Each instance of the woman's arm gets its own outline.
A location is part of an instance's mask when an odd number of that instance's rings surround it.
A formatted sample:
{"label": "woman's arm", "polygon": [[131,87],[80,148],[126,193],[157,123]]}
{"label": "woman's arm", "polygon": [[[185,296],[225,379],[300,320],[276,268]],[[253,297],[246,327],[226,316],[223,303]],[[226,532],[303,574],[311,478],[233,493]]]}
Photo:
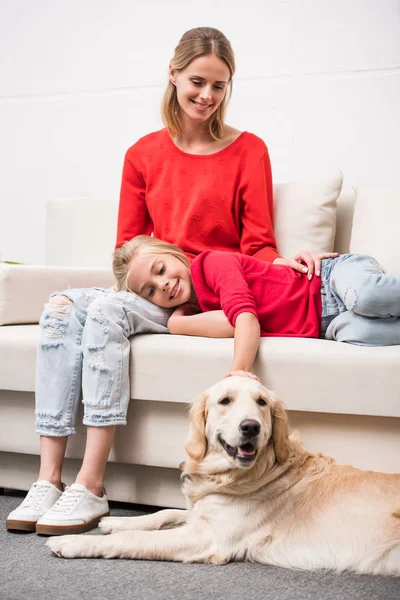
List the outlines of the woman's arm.
{"label": "woman's arm", "polygon": [[255,257],[266,262],[272,262],[279,257],[273,227],[273,189],[271,167],[267,148],[263,142],[262,155],[248,164],[242,176],[246,183],[243,189],[241,219],[242,229],[240,247],[241,253]]}
{"label": "woman's arm", "polygon": [[193,336],[200,336],[214,338],[233,338],[235,329],[230,324],[227,318],[222,310],[217,310],[204,313],[194,314],[188,314],[184,307],[179,307],[171,316],[168,321],[168,329],[171,334],[177,334]]}
{"label": "woman's arm", "polygon": [[150,235],[153,229],[153,225],[147,208],[146,197],[146,185],[142,176],[135,167],[135,145],[126,152],[123,170],[120,194],[120,198],[118,215],[117,236],[116,247],[119,247],[137,235],[144,234]]}

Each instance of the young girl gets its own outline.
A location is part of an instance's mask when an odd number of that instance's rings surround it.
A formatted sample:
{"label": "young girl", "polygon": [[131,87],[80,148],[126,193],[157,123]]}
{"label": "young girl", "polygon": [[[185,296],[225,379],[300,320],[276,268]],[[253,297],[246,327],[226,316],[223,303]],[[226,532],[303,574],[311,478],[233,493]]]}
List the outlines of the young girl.
{"label": "young girl", "polygon": [[[184,252],[178,247],[144,235],[135,238],[114,252],[113,268],[119,290],[129,290],[161,307],[175,309],[167,323],[170,333],[211,337],[235,337],[233,365],[229,374],[240,374],[252,376],[251,370],[258,349],[260,336],[320,337],[354,344],[375,346],[400,344],[400,277],[390,276],[370,255],[346,254],[334,258],[321,255],[322,263],[321,278],[308,279],[286,266],[275,265],[247,255],[208,250],[197,256],[190,265]],[[195,302],[202,312],[196,315]]]}
{"label": "young girl", "polygon": [[[273,231],[272,179],[268,151],[263,141],[254,135],[225,125],[225,113],[235,70],[235,59],[229,42],[219,30],[201,27],[186,32],[177,46],[169,67],[169,80],[162,107],[165,128],[142,138],[126,154],[121,187],[117,247],[138,234],[154,234],[181,246],[189,257],[193,257],[209,247],[252,255],[264,261],[285,264],[311,277],[320,270],[320,258],[303,251],[291,259],[280,257],[277,251]],[[32,530],[45,534],[78,533],[96,526],[100,517],[108,512],[108,502],[103,486],[105,468],[117,425],[125,425],[129,398],[129,369],[130,335],[142,332],[166,333],[171,310],[159,307],[129,292],[94,288],[60,291],[51,295],[41,319],[41,337],[37,357],[36,400],[36,430],[40,437],[40,468],[38,481],[33,484],[24,502],[7,517],[7,529]],[[84,423],[87,427],[86,447],[82,466],[72,486],[64,491],[61,475],[68,436],[75,434],[75,419],[82,391],[84,407]]]}

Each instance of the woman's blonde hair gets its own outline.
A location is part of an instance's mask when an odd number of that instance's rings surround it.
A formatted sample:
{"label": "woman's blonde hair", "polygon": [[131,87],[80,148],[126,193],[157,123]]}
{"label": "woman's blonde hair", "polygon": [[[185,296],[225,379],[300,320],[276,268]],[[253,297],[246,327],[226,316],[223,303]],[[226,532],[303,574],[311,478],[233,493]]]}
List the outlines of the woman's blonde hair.
{"label": "woman's blonde hair", "polygon": [[169,254],[178,258],[189,270],[190,263],[184,252],[177,246],[153,237],[145,235],[138,235],[115,250],[113,256],[112,268],[116,279],[117,291],[132,291],[129,286],[128,280],[131,273],[130,263],[134,257],[139,254]]}
{"label": "woman's blonde hair", "polygon": [[[230,43],[223,33],[212,27],[198,27],[188,31],[183,35],[175,49],[175,53],[169,65],[178,72],[182,71],[195,59],[208,54],[213,54],[223,61],[228,66],[230,73],[229,87],[223,101],[209,119],[209,133],[216,141],[223,137],[226,110],[232,91],[232,78],[235,72],[235,60],[233,51]],[[179,121],[179,106],[175,84],[169,81],[162,103],[161,112],[164,124],[173,138],[183,134]]]}

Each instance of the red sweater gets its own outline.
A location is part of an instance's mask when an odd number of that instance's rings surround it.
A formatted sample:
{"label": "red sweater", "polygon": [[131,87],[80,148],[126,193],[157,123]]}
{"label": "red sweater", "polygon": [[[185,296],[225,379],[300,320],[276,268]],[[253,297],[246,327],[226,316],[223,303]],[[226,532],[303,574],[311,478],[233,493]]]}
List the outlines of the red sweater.
{"label": "red sweater", "polygon": [[258,318],[262,336],[305,337],[319,337],[321,320],[321,279],[315,276],[310,282],[306,276],[288,267],[264,262],[252,257],[239,254],[215,251],[206,251],[194,259],[191,265],[191,274],[199,305],[203,312],[222,309],[233,327],[238,316],[243,312],[251,312]]}
{"label": "red sweater", "polygon": [[213,249],[237,252],[257,256],[260,260],[273,261],[278,255],[273,229],[273,195],[271,170],[267,147],[261,139],[245,131],[225,149],[210,155],[191,155],[178,149],[165,129],[144,136],[127,151],[123,172],[118,221],[117,247],[139,234],[151,234],[163,240],[180,246],[191,259],[206,249]]}

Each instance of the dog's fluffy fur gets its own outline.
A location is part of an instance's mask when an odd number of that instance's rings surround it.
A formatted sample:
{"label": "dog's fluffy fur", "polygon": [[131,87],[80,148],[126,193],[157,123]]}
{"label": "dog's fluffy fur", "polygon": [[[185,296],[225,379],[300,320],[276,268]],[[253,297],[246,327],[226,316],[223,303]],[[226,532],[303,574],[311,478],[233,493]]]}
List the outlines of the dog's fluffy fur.
{"label": "dog's fluffy fur", "polygon": [[54,553],[67,558],[82,557],[129,558],[224,564],[230,561],[247,561],[300,569],[321,569],[348,570],[360,573],[400,575],[400,476],[358,470],[350,466],[339,466],[333,459],[305,451],[296,434],[289,435],[287,416],[282,404],[275,396],[258,382],[249,378],[231,377],[221,381],[194,400],[190,414],[190,429],[186,447],[188,458],[183,468],[183,490],[192,508],[185,510],[163,510],[151,515],[129,518],[104,517],[99,525],[105,536],[65,536],[50,539],[47,543]]}

